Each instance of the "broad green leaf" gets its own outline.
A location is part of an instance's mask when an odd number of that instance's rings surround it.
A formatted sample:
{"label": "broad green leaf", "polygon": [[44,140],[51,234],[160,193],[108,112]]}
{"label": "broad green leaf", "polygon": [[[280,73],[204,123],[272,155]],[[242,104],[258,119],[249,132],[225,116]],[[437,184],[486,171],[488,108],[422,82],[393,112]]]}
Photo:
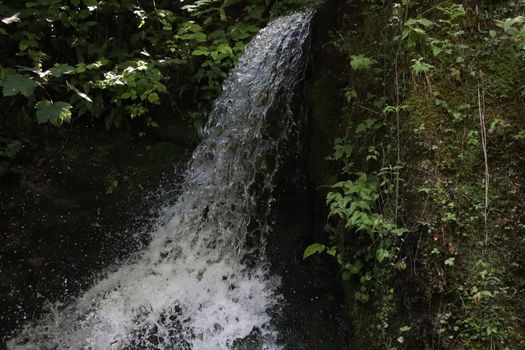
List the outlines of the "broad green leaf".
{"label": "broad green leaf", "polygon": [[425,18],[420,18],[422,19],[417,20],[418,23],[426,27],[429,27],[433,25],[433,22]]}
{"label": "broad green leaf", "polygon": [[62,75],[69,74],[75,74],[76,72],[76,68],[70,65],[66,64],[55,64],[50,70],[51,75],[55,77],[61,77]]}
{"label": "broad green leaf", "polygon": [[148,98],[147,98],[150,103],[157,104],[159,103],[160,99],[157,93],[153,92],[148,95]]}
{"label": "broad green leaf", "polygon": [[326,248],[326,246],[322,244],[316,243],[314,243],[306,248],[303,255],[303,260],[309,257],[314,254],[323,252]]}
{"label": "broad green leaf", "polygon": [[201,55],[207,56],[209,53],[209,51],[207,47],[199,47],[193,51],[192,54],[194,56],[203,56]]}
{"label": "broad green leaf", "polygon": [[14,96],[19,93],[27,97],[33,95],[35,87],[37,86],[37,83],[33,80],[25,76],[17,74],[10,74],[5,77],[1,84],[3,87],[3,95],[7,97],[8,96]]}
{"label": "broad green leaf", "polygon": [[227,44],[225,43],[223,43],[217,46],[217,50],[218,52],[228,54],[228,55],[233,56],[233,52],[231,47]]}
{"label": "broad green leaf", "polygon": [[72,106],[70,104],[61,101],[57,102],[51,102],[47,100],[44,100],[37,103],[36,106],[37,111],[36,114],[38,123],[41,124],[48,122],[56,126],[61,126],[64,122],[69,123],[71,120],[71,110]]}

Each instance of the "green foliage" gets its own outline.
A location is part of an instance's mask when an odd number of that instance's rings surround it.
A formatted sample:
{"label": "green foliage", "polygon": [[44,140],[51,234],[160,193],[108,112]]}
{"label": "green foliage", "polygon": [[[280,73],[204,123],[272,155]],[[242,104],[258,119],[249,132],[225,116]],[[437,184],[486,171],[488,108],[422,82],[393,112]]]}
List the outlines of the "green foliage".
{"label": "green foliage", "polygon": [[[376,291],[385,275],[393,268],[399,249],[396,243],[400,237],[404,236],[407,230],[397,227],[380,213],[378,203],[381,189],[389,187],[390,182],[384,171],[380,177],[368,175],[364,173],[353,173],[352,155],[354,147],[346,140],[337,138],[332,159],[342,162],[343,166],[342,173],[352,178],[337,183],[332,187],[332,191],[327,194],[327,203],[329,210],[329,217],[343,224],[345,235],[351,235],[354,244],[358,242],[368,248],[352,252],[348,252],[335,246],[327,250],[327,245],[316,243],[306,248],[303,258],[307,258],[313,254],[325,252],[337,258],[343,270],[343,279],[348,280],[356,276],[360,286],[355,295],[356,300],[367,302],[370,298],[370,293]],[[371,158],[377,157],[377,149],[368,149]]]}
{"label": "green foliage", "polygon": [[36,115],[38,123],[42,124],[48,122],[56,126],[61,126],[64,122],[69,123],[71,122],[71,110],[72,106],[65,102],[52,102],[45,100],[36,103],[36,108],[37,110]]}
{"label": "green foliage", "polygon": [[326,250],[326,246],[322,244],[316,243],[314,243],[306,248],[303,255],[303,259],[305,259],[315,254],[324,252]]}
{"label": "green foliage", "polygon": [[[520,349],[525,346],[523,334],[525,303],[515,298],[522,285],[524,262],[523,218],[519,215],[524,209],[522,176],[525,166],[522,154],[525,133],[522,115],[525,86],[521,78],[525,70],[524,1],[480,2],[437,1],[433,2],[399,1],[387,6],[377,2],[366,2],[357,17],[361,19],[353,29],[334,35],[333,46],[340,50],[343,57],[353,57],[355,62],[344,69],[340,83],[344,84],[341,117],[343,138],[336,140],[335,154],[329,157],[340,162],[339,185],[329,193],[330,220],[329,242],[336,242],[338,260],[341,264],[349,295],[360,301],[369,301],[366,306],[348,302],[356,320],[356,332],[364,345],[376,349],[412,348],[423,347],[449,349]],[[410,228],[411,234],[395,237],[396,223]],[[361,53],[374,58],[377,62],[361,65]],[[488,145],[488,178],[485,173],[484,143]],[[426,318],[434,322],[426,326],[410,320]],[[487,177],[491,188],[484,194]],[[402,288],[408,282],[417,289]],[[371,315],[362,319],[363,312]]]}
{"label": "green foliage", "polygon": [[28,97],[32,95],[37,85],[35,81],[31,79],[26,76],[17,74],[7,74],[1,82],[3,88],[2,92],[5,97],[9,97],[14,96],[18,94]]}
{"label": "green foliage", "polygon": [[[420,232],[429,236],[426,251],[418,260],[442,273],[430,273],[427,281],[429,288],[446,293],[447,301],[435,317],[438,346],[445,348],[512,348],[514,317],[509,317],[508,299],[511,293],[502,280],[503,272],[495,267],[502,264],[509,258],[496,255],[488,242],[498,240],[502,232],[494,217],[484,216],[485,203],[490,202],[491,212],[501,205],[491,191],[484,195],[482,144],[488,140],[492,152],[504,158],[491,157],[489,163],[491,177],[509,178],[502,168],[522,167],[519,162],[509,160],[512,152],[508,146],[513,138],[506,131],[512,122],[517,127],[513,132],[518,135],[522,124],[512,117],[517,106],[512,103],[525,86],[515,78],[523,68],[523,21],[518,17],[505,18],[506,14],[523,12],[523,4],[502,3],[491,8],[485,7],[481,16],[462,4],[447,2],[423,12],[431,23],[411,39],[399,36],[406,49],[405,55],[412,61],[410,69],[415,77],[425,77],[429,90],[423,91],[415,86],[407,93],[407,124],[411,126],[416,143],[411,146],[412,162],[419,158],[419,166],[413,165],[413,183],[422,183],[419,192],[426,195],[427,211],[421,210]],[[491,185],[502,191],[504,181],[491,181]],[[469,16],[477,16],[477,24],[469,20]],[[507,225],[505,236],[514,229]],[[485,98],[484,91],[495,96]],[[507,276],[509,284],[514,283],[511,276]],[[491,136],[497,129],[499,137]],[[481,238],[483,229],[486,238]]]}
{"label": "green foliage", "polygon": [[352,68],[353,69],[357,71],[366,70],[370,69],[376,61],[370,58],[363,55],[352,55],[351,58],[350,64]]}
{"label": "green foliage", "polygon": [[[170,1],[164,0],[143,3],[127,0],[121,1],[73,0],[66,2],[59,0],[36,0],[0,4],[0,45],[4,48],[0,56],[0,82],[2,89],[1,105],[15,111],[23,108],[37,111],[35,120],[59,126],[64,122],[73,122],[82,117],[103,118],[107,127],[122,127],[138,117],[147,115],[151,107],[164,101],[183,101],[196,98],[198,104],[204,106],[219,92],[221,83],[248,41],[271,17],[298,6],[303,6],[310,1],[280,0],[272,5],[262,0],[239,1],[223,0]],[[141,119],[151,125],[149,116]],[[50,105],[47,101],[64,101]]]}
{"label": "green foliage", "polygon": [[411,67],[412,70],[415,75],[418,75],[422,73],[428,73],[431,69],[436,68],[430,64],[423,62],[423,58],[419,57],[421,58],[411,60],[413,63]]}

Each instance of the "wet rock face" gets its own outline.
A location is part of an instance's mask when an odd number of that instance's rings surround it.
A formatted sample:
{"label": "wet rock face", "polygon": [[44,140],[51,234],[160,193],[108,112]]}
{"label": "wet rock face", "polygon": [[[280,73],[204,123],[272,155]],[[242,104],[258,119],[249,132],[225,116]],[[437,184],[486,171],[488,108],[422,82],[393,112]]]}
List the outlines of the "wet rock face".
{"label": "wet rock face", "polygon": [[339,118],[337,67],[345,61],[325,43],[330,40],[328,33],[337,23],[338,11],[333,2],[329,2],[318,10],[313,22],[310,65],[301,89],[305,92],[295,101],[296,109],[302,110],[304,118],[295,125],[297,129],[286,146],[287,154],[281,161],[285,164],[276,178],[275,206],[272,212],[273,229],[268,242],[268,253],[273,269],[282,279],[281,292],[286,303],[275,317],[277,327],[281,330],[280,339],[285,349],[315,349],[324,350],[347,349],[352,332],[343,307],[344,301],[343,291],[339,276],[339,268],[335,260],[320,256],[315,256],[303,261],[304,248],[315,242],[324,242],[327,238],[323,227],[326,219],[325,200],[326,185],[332,183],[337,173],[337,167],[326,159],[332,152],[334,138],[341,133]]}
{"label": "wet rock face", "polygon": [[[2,337],[19,325],[41,313],[47,302],[61,299],[66,295],[74,295],[88,285],[96,272],[105,267],[143,243],[140,234],[131,234],[146,223],[152,202],[147,196],[162,184],[165,175],[173,176],[177,164],[181,166],[189,153],[187,149],[170,142],[138,142],[125,133],[109,134],[92,129],[71,130],[65,137],[48,138],[40,148],[27,152],[26,159],[18,164],[14,172],[0,180],[0,301],[0,350],[2,346]],[[144,220],[135,219],[139,211]]]}
{"label": "wet rock face", "polygon": [[[337,163],[325,159],[333,153],[334,139],[345,135],[341,113],[341,96],[345,82],[341,80],[340,71],[347,63],[347,59],[332,45],[327,44],[332,40],[330,32],[339,26],[340,18],[343,13],[340,9],[341,4],[334,1],[327,1],[325,5],[319,10],[313,24],[312,46],[310,66],[306,81],[306,98],[308,113],[305,136],[305,146],[307,154],[306,161],[308,181],[314,188],[323,188],[335,182],[338,172]],[[324,203],[324,193],[321,189],[318,193]]]}

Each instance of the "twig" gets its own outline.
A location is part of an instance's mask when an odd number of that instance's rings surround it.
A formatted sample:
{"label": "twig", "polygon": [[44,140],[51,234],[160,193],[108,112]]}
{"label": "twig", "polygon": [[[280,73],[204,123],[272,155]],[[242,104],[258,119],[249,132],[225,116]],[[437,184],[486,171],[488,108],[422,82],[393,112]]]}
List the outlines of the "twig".
{"label": "twig", "polygon": [[[400,98],[399,75],[399,62],[398,62],[401,49],[401,43],[400,43],[396,54],[395,63],[395,78],[396,100],[396,132],[397,154],[396,164],[399,168],[401,162],[400,147]],[[399,192],[400,176],[399,169],[396,175],[395,196],[395,217],[394,215],[396,226],[398,222],[399,198]]]}
{"label": "twig", "polygon": [[358,103],[353,104],[357,107],[361,108],[370,112],[377,115],[382,116],[382,113],[379,112],[365,106]]}
{"label": "twig", "polygon": [[485,120],[485,94],[483,86],[483,77],[480,73],[481,82],[478,86],[478,102],[480,125],[481,133],[481,137],[484,159],[485,175],[484,173],[485,183],[485,190],[484,213],[484,220],[485,242],[486,246],[488,242],[488,221],[489,199],[489,189],[490,177],[488,160],[487,143],[486,129]]}

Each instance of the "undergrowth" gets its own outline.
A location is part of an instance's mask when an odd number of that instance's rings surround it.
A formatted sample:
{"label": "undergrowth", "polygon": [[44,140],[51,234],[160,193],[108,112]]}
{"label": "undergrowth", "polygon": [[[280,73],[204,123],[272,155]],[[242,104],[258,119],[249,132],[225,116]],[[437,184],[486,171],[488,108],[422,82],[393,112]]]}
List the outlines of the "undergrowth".
{"label": "undergrowth", "polygon": [[[159,128],[159,115],[171,114],[173,119],[189,115],[196,127],[202,124],[213,100],[220,91],[222,82],[250,39],[271,19],[292,10],[316,2],[308,0],[247,1],[231,0],[140,1],[130,0],[43,0],[17,1],[1,0],[0,5],[0,110],[0,178],[7,171],[25,147],[34,141],[34,134],[46,129],[68,125],[92,126],[133,131],[141,137],[155,128]],[[186,115],[181,110],[191,110]]]}
{"label": "undergrowth", "polygon": [[523,179],[525,175],[523,109],[525,105],[524,63],[525,23],[523,1],[505,1],[496,3],[447,1],[433,2],[404,1],[399,3],[371,1],[361,3],[358,14],[347,13],[343,28],[334,34],[331,42],[347,59],[347,68],[342,76],[347,86],[341,93],[345,103],[341,113],[346,125],[335,145],[333,159],[341,164],[340,180],[328,195],[327,242],[308,247],[304,257],[323,251],[336,257],[341,265],[342,278],[347,281],[348,308],[356,327],[356,343],[378,349],[517,349],[525,347],[525,303],[518,296],[523,293],[525,262]]}

